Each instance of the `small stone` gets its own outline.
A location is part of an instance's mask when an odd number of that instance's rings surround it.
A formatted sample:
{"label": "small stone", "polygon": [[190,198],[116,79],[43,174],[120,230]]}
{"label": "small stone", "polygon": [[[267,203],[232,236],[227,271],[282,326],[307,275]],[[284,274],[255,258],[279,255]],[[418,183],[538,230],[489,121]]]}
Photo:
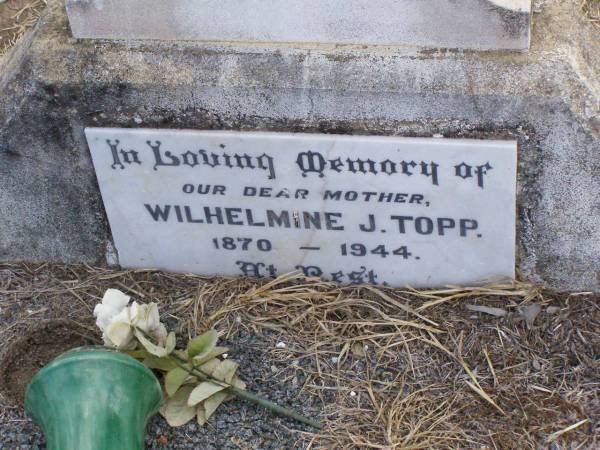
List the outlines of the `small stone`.
{"label": "small stone", "polygon": [[276,344],[276,348],[282,349],[286,348],[286,344],[283,342],[279,342]]}
{"label": "small stone", "polygon": [[354,397],[358,394],[354,391],[351,391],[350,393],[350,397]]}

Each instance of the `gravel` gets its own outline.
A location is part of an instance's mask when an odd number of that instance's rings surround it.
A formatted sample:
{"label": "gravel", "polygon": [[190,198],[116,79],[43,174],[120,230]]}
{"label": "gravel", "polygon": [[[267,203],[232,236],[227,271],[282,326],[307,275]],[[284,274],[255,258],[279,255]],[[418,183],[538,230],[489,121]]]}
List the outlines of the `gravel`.
{"label": "gravel", "polygon": [[[236,399],[220,406],[208,425],[200,428],[194,421],[180,428],[172,428],[159,416],[154,417],[147,428],[146,449],[250,450],[301,449],[308,447],[302,430],[311,433],[310,429],[289,419],[275,416],[263,409]],[[247,384],[249,389],[285,406],[292,407],[297,411],[309,417],[315,417],[319,412],[318,400],[299,393],[304,380],[293,375],[287,364],[272,360],[267,353],[274,342],[267,336],[259,336],[243,331],[222,344],[230,347],[229,357],[241,364],[238,372]],[[20,409],[7,406],[0,398],[0,450],[34,450],[46,448],[44,438],[40,429],[26,417]]]}

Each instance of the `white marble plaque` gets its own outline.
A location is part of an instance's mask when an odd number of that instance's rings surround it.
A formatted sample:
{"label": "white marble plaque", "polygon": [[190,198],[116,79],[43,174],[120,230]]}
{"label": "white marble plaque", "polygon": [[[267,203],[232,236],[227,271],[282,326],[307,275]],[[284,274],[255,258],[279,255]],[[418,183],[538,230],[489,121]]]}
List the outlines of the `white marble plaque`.
{"label": "white marble plaque", "polygon": [[484,282],[514,276],[515,254],[515,204],[517,144],[512,141],[466,140],[249,132],[87,128],[86,133],[121,266],[132,268],[154,268],[211,275],[243,275],[265,277],[300,271],[345,284],[368,283],[421,287]]}
{"label": "white marble plaque", "polygon": [[78,38],[219,41],[284,42],[398,45],[452,48],[522,50],[529,46],[531,0],[278,0],[67,0],[66,6],[73,35]]}

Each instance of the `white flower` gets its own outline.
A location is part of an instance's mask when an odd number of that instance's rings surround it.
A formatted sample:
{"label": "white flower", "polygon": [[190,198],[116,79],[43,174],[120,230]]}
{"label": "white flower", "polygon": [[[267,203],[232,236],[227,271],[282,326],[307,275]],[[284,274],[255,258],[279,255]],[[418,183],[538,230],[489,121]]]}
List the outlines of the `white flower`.
{"label": "white flower", "polygon": [[131,298],[117,289],[108,289],[103,296],[102,302],[96,305],[94,311],[94,315],[97,319],[96,324],[104,333],[114,318],[126,308]]}
{"label": "white flower", "polygon": [[132,350],[135,348],[136,344],[134,340],[134,330],[132,322],[131,311],[131,307],[126,307],[117,315],[113,318],[103,334],[103,337],[105,345],[111,347],[115,347],[121,350]]}
{"label": "white flower", "polygon": [[131,307],[132,325],[133,325],[158,340],[159,345],[163,345],[167,336],[167,331],[164,325],[160,322],[160,318],[157,304],[154,303],[138,305],[135,301]]}
{"label": "white flower", "polygon": [[115,347],[121,350],[127,350],[134,349],[136,345],[134,338],[135,329],[138,328],[158,341],[158,345],[164,345],[167,335],[167,331],[165,327],[160,321],[157,304],[153,303],[147,304],[140,304],[133,302],[129,305],[130,297],[115,289],[109,289],[105,294],[101,304],[95,305],[94,314],[97,319],[96,323],[103,333],[104,342],[106,346]]}

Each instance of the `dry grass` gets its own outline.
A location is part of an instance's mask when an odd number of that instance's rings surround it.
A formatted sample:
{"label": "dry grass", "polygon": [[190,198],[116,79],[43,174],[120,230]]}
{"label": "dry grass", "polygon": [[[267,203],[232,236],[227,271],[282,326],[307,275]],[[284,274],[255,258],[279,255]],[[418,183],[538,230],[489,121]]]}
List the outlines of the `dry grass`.
{"label": "dry grass", "polygon": [[0,55],[6,53],[23,35],[28,30],[35,25],[41,13],[46,6],[46,0],[8,0],[6,3],[0,4]]}
{"label": "dry grass", "polygon": [[600,28],[600,0],[581,0],[581,8],[583,12],[589,21],[596,26]]}
{"label": "dry grass", "polygon": [[[0,268],[0,318],[12,315],[12,325],[0,332],[3,343],[42,318],[69,316],[94,332],[90,311],[107,287],[117,287],[144,301],[160,301],[164,317],[182,336],[215,327],[233,340],[241,328],[287,343],[285,348],[272,347],[272,360],[288,363],[284,378],[303,372],[305,381],[299,389],[323,400],[324,432],[303,435],[305,449],[413,449],[446,448],[532,449],[599,448],[600,394],[600,308],[597,295],[556,295],[524,283],[471,288],[451,287],[439,290],[397,290],[375,287],[345,287],[292,275],[266,281],[197,277],[145,271],[118,271],[80,266],[44,266],[6,265]],[[504,316],[475,313],[464,308],[466,303],[504,309]],[[532,319],[531,310],[540,312]]]}

